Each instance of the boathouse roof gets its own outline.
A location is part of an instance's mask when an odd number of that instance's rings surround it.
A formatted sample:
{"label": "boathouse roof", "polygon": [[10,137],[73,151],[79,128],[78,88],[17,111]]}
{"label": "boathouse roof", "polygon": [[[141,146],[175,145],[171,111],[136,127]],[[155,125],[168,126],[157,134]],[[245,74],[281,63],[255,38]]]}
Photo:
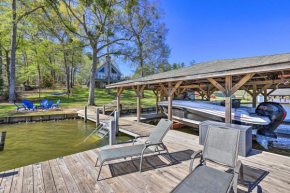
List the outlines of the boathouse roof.
{"label": "boathouse roof", "polygon": [[269,55],[250,57],[231,59],[225,59],[215,60],[207,62],[203,62],[180,69],[159,73],[136,79],[121,82],[108,85],[107,88],[115,88],[119,87],[149,84],[155,84],[161,82],[169,82],[174,81],[200,79],[204,79],[210,77],[222,77],[228,75],[240,75],[250,73],[267,73],[275,71],[284,70],[290,70],[290,53],[286,53],[280,54]]}

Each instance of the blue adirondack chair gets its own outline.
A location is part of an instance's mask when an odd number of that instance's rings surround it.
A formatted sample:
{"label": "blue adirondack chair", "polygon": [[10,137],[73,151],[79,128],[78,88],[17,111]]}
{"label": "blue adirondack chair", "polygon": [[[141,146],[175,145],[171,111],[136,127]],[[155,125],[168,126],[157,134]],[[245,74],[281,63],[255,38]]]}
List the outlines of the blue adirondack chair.
{"label": "blue adirondack chair", "polygon": [[40,107],[44,109],[45,108],[46,108],[48,101],[47,99],[43,99],[42,102],[43,103],[40,103],[38,107]]}
{"label": "blue adirondack chair", "polygon": [[33,111],[37,109],[37,106],[35,105],[33,105],[33,103],[29,101],[27,101],[26,104],[27,109],[29,110],[33,110]]}
{"label": "blue adirondack chair", "polygon": [[47,111],[49,108],[52,108],[52,105],[55,103],[53,101],[49,101],[45,107]]}
{"label": "blue adirondack chair", "polygon": [[24,108],[25,110],[26,108],[27,107],[23,104],[21,105],[17,105],[14,101],[13,104],[17,107],[17,111],[20,109]]}
{"label": "blue adirondack chair", "polygon": [[60,100],[57,101],[57,102],[52,105],[52,107],[56,107],[59,108],[59,106],[58,106],[60,102]]}

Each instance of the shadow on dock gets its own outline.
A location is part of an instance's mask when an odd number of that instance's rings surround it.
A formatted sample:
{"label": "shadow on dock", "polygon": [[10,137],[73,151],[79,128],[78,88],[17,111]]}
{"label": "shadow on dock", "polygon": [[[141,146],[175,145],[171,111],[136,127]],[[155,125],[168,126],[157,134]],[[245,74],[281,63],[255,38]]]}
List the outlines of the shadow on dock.
{"label": "shadow on dock", "polygon": [[[170,155],[173,159],[173,163],[170,163],[168,154],[163,153],[159,155],[144,156],[143,161],[142,168],[142,172],[155,169],[169,166],[181,163],[183,161],[191,160],[190,159],[191,155],[193,154],[193,150],[183,150],[185,151],[181,151],[170,153]],[[113,177],[125,175],[137,172],[139,172],[140,161],[140,157],[136,157],[131,160],[116,163],[108,164],[109,168],[110,168],[111,176]]]}

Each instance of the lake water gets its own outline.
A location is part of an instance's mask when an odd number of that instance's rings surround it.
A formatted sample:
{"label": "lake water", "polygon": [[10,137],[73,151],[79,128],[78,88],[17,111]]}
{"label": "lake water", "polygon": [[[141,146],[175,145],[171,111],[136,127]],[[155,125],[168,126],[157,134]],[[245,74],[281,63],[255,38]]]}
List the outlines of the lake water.
{"label": "lake water", "polygon": [[[0,172],[19,167],[43,161],[53,159],[58,157],[72,154],[108,145],[108,137],[104,139],[99,139],[101,138],[95,135],[84,143],[82,143],[85,139],[95,128],[95,123],[90,122],[86,123],[81,120],[65,120],[61,121],[40,122],[32,123],[26,123],[7,125],[0,125],[0,132],[5,131],[7,132],[6,137],[6,141],[4,151],[0,151]],[[121,133],[117,138],[117,142],[124,142],[132,139],[131,137]]]}

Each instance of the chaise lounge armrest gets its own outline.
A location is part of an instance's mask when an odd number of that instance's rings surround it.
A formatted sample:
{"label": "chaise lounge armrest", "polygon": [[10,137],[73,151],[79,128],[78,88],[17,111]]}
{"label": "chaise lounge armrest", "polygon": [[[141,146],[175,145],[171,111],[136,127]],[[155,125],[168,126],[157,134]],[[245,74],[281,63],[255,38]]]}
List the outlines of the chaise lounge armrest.
{"label": "chaise lounge armrest", "polygon": [[244,184],[243,168],[243,165],[241,161],[239,160],[238,160],[236,165],[234,169],[234,184],[236,183],[237,185],[238,177],[240,176],[241,183]]}
{"label": "chaise lounge armrest", "polygon": [[202,163],[202,150],[197,150],[199,151],[195,151],[191,156],[191,159],[189,167],[189,173],[191,173],[193,171],[192,168],[195,158],[198,158],[196,157],[201,156],[201,158],[200,162]]}
{"label": "chaise lounge armrest", "polygon": [[141,136],[142,135],[135,137],[135,139],[133,141],[133,146],[134,144],[137,140],[137,139],[147,137],[149,137],[149,135],[145,135]]}

